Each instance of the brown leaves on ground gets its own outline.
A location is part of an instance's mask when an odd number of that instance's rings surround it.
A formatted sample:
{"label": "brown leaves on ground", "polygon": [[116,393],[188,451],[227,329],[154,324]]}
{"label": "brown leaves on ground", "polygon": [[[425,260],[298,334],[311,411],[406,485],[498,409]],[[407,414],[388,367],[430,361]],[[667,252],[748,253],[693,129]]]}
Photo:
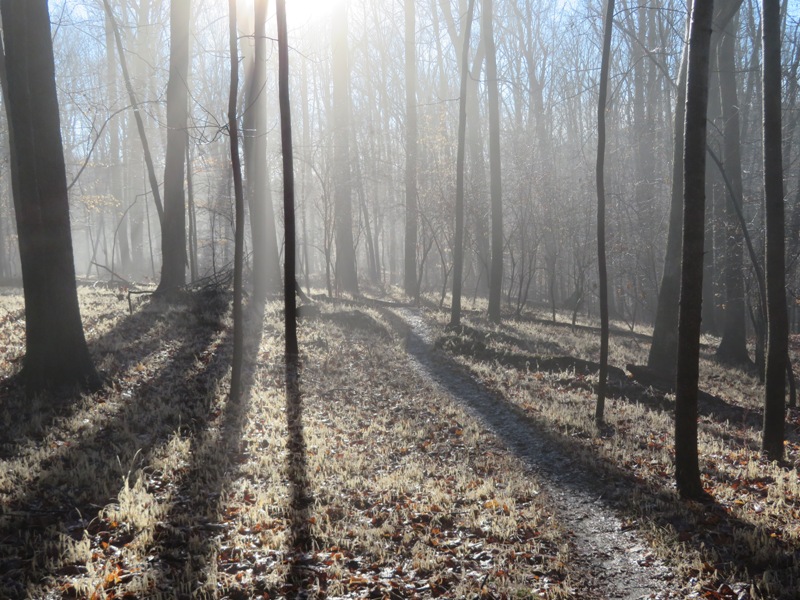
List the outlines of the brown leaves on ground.
{"label": "brown leaves on ground", "polygon": [[[226,295],[208,296],[173,306],[145,301],[131,314],[111,289],[81,292],[84,319],[92,352],[108,383],[99,393],[76,398],[42,398],[28,404],[14,387],[4,390],[0,458],[0,595],[12,598],[431,598],[566,597],[565,538],[539,495],[536,481],[464,412],[420,378],[409,366],[400,341],[378,313],[325,306],[302,322],[301,412],[287,403],[283,389],[281,312],[278,304],[267,305],[263,315],[250,311],[250,367],[246,370],[247,396],[240,401],[229,401],[230,325]],[[20,319],[0,318],[0,342],[19,353]],[[2,296],[6,315],[18,315],[19,298]],[[0,369],[7,378],[17,366],[7,356]]]}

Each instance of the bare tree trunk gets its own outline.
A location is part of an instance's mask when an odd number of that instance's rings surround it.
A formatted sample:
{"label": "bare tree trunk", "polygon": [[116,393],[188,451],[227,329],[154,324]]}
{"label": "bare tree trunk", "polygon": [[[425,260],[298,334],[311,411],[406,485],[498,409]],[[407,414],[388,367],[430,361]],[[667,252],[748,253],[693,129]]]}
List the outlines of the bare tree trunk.
{"label": "bare tree trunk", "polygon": [[[608,0],[606,6],[597,116],[598,140],[596,167],[597,215],[598,273],[601,331],[599,380],[595,416],[596,423],[601,424],[604,419],[604,411],[608,366],[609,326],[608,301],[608,282],[606,261],[605,192],[604,174],[606,135],[605,115],[607,108],[607,93],[611,43],[613,27],[614,0]],[[575,318],[573,314],[573,326]]]}
{"label": "bare tree trunk", "polygon": [[340,290],[353,294],[358,294],[358,284],[353,236],[352,213],[352,189],[349,144],[350,127],[349,110],[350,103],[347,10],[346,3],[334,9],[332,20],[333,52],[333,86],[334,158],[334,188],[336,264],[336,276],[337,286]]}
{"label": "bare tree trunk", "polygon": [[695,0],[692,11],[691,28],[689,43],[687,92],[684,146],[684,205],[680,308],[679,313],[675,425],[675,471],[678,490],[683,498],[701,498],[704,494],[700,477],[697,440],[697,410],[702,292],[705,209],[705,169],[710,43],[713,13],[713,0]]}
{"label": "bare tree trunk", "polygon": [[171,0],[170,11],[170,64],[167,91],[167,141],[164,177],[164,211],[161,223],[162,245],[162,264],[161,277],[157,293],[170,294],[185,285],[187,261],[186,248],[186,214],[184,180],[187,139],[189,56],[190,0]]}
{"label": "bare tree trunk", "polygon": [[491,322],[500,323],[501,317],[502,284],[503,278],[503,252],[504,248],[503,229],[501,171],[499,102],[499,86],[497,70],[496,52],[493,29],[493,15],[492,0],[482,0],[481,23],[482,35],[486,49],[486,73],[488,93],[490,181],[491,211],[491,260],[488,315]]}
{"label": "bare tree trunk", "polygon": [[767,342],[764,421],[762,447],[770,460],[780,461],[783,457],[784,448],[786,372],[788,345],[788,323],[785,290],[785,245],[783,171],[782,150],[780,1],[776,0],[762,0],[763,96],[765,212],[766,217],[765,250],[767,297]]}
{"label": "bare tree trunk", "polygon": [[231,160],[235,199],[234,269],[233,327],[233,349],[230,398],[234,401],[238,400],[242,392],[243,342],[244,338],[243,323],[243,308],[242,304],[243,290],[244,228],[244,197],[241,162],[239,155],[239,139],[237,119],[237,112],[239,77],[238,70],[239,63],[236,6],[236,0],[229,0],[230,87],[228,110],[228,120]]}
{"label": "bare tree trunk", "polygon": [[415,0],[405,0],[405,72],[406,94],[406,123],[405,214],[404,289],[407,296],[418,298],[419,294],[416,274],[418,226],[417,186],[417,113],[416,83],[417,78],[415,15]]}
{"label": "bare tree trunk", "polygon": [[50,388],[80,386],[92,388],[99,386],[100,380],[91,359],[82,327],[75,276],[66,175],[55,79],[55,69],[47,0],[3,0],[0,4],[5,45],[5,78],[4,95],[13,157],[11,161],[13,193],[24,288],[26,327],[26,352],[23,364],[23,377],[28,395]]}
{"label": "bare tree trunk", "polygon": [[461,75],[459,105],[458,140],[456,167],[456,199],[455,214],[456,220],[454,250],[453,285],[453,296],[451,309],[450,326],[455,328],[460,325],[464,251],[464,170],[465,164],[467,87],[469,72],[469,50],[475,0],[470,0],[465,20],[461,59]]}

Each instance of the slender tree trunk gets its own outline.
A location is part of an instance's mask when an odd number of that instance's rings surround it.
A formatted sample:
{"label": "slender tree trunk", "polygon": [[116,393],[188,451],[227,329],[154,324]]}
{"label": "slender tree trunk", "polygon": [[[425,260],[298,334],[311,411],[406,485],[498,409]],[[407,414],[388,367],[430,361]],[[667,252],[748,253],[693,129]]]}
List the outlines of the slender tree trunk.
{"label": "slender tree trunk", "polygon": [[417,107],[416,88],[417,78],[415,12],[415,0],[405,0],[405,72],[406,94],[406,156],[405,179],[405,242],[404,265],[404,289],[407,296],[418,297],[419,293],[416,274],[418,226],[417,203]]}
{"label": "slender tree trunk", "polygon": [[343,3],[335,9],[332,19],[333,53],[333,79],[334,165],[334,208],[336,259],[336,274],[337,288],[347,293],[358,294],[358,283],[353,235],[352,212],[352,189],[349,146],[350,124],[349,66],[348,47],[347,5]]}
{"label": "slender tree trunk", "polygon": [[597,119],[598,131],[598,141],[596,165],[598,267],[599,296],[601,324],[600,365],[595,420],[599,424],[603,423],[608,366],[609,328],[608,299],[608,282],[606,260],[605,194],[604,171],[605,160],[606,130],[605,116],[607,108],[607,92],[614,10],[614,0],[607,0],[600,77]]}
{"label": "slender tree trunk", "polygon": [[[674,379],[677,356],[678,339],[677,332],[681,274],[681,250],[683,211],[683,156],[688,60],[688,43],[690,20],[687,16],[686,36],[687,40],[684,46],[678,79],[675,110],[671,199],[665,263],[660,287],[652,342],[648,357],[648,367],[670,380]],[[692,0],[688,4],[689,15],[692,10]]]}
{"label": "slender tree trunk", "polygon": [[65,386],[98,387],[100,381],[90,356],[82,327],[75,277],[66,175],[55,79],[55,69],[47,0],[1,0],[0,8],[5,46],[5,78],[4,95],[12,154],[12,184],[24,289],[26,326],[26,352],[23,364],[23,376],[27,393],[34,394],[47,389]]}
{"label": "slender tree trunk", "polygon": [[786,366],[788,347],[788,325],[785,284],[785,241],[782,143],[781,84],[781,51],[780,0],[762,0],[763,97],[765,213],[766,217],[765,250],[767,297],[767,344],[765,386],[765,403],[762,448],[771,460],[782,460],[784,449]]}
{"label": "slender tree trunk", "polygon": [[237,119],[237,112],[239,77],[238,70],[239,63],[236,6],[236,0],[229,0],[230,85],[228,111],[228,121],[232,172],[234,185],[235,205],[234,257],[233,346],[230,398],[236,402],[242,394],[243,341],[244,337],[243,324],[243,277],[244,243],[244,197],[241,162],[239,155],[239,139]]}
{"label": "slender tree trunk", "polygon": [[701,498],[704,494],[700,478],[697,438],[697,408],[699,365],[699,345],[701,318],[705,208],[705,171],[709,65],[713,7],[713,0],[695,0],[693,7],[689,47],[684,153],[684,202],[681,289],[679,315],[675,427],[675,466],[678,491],[685,498]]}
{"label": "slender tree trunk", "polygon": [[184,180],[187,137],[189,58],[190,0],[171,0],[170,11],[170,64],[167,91],[167,141],[164,178],[164,211],[161,223],[162,245],[162,266],[160,283],[156,293],[167,294],[174,292],[185,285],[187,261],[186,248],[186,210]]}
{"label": "slender tree trunk", "polygon": [[486,73],[488,93],[490,181],[491,213],[491,247],[492,251],[490,275],[488,317],[493,323],[499,323],[501,318],[502,283],[503,279],[503,253],[504,249],[502,201],[499,102],[499,87],[493,25],[493,15],[492,0],[482,0],[481,25],[486,51]]}
{"label": "slender tree trunk", "polygon": [[456,197],[455,214],[456,218],[454,252],[453,283],[453,296],[451,309],[450,326],[454,328],[460,326],[464,252],[464,172],[465,162],[467,102],[467,88],[469,72],[469,50],[475,0],[470,0],[465,18],[464,33],[462,45],[460,90],[459,103],[458,140],[456,166]]}

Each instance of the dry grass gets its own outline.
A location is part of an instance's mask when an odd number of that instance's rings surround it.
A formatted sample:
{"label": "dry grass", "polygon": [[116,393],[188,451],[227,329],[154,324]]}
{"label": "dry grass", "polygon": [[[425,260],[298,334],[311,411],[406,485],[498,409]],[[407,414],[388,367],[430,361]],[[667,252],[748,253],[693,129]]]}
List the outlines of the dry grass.
{"label": "dry grass", "polygon": [[[612,398],[606,407],[607,428],[598,433],[593,421],[597,377],[569,370],[550,372],[536,370],[536,357],[568,356],[597,361],[599,354],[599,333],[588,324],[573,330],[564,314],[555,325],[542,315],[528,315],[495,327],[476,314],[464,320],[466,332],[441,334],[438,345],[492,389],[558,434],[567,450],[581,456],[586,465],[602,469],[609,481],[624,484],[620,500],[630,514],[631,524],[642,528],[670,561],[698,597],[729,598],[795,598],[800,585],[800,478],[797,471],[800,464],[800,412],[789,411],[785,465],[768,462],[759,452],[762,392],[755,378],[714,362],[713,353],[718,340],[706,338],[701,360],[701,389],[713,396],[700,403],[699,440],[703,483],[715,502],[710,505],[680,502],[673,487],[673,396],[626,381],[612,388]],[[610,364],[623,368],[628,363],[645,364],[649,343],[647,333],[626,332],[619,325],[611,341]],[[430,309],[428,316],[443,327],[449,315]]]}
{"label": "dry grass", "polygon": [[[7,383],[2,396],[0,451],[0,596],[14,598],[240,598],[262,597],[357,598],[567,597],[569,550],[534,479],[463,411],[419,377],[410,366],[400,340],[378,313],[327,306],[301,323],[303,419],[283,394],[281,313],[279,304],[267,304],[263,316],[263,335],[250,340],[247,396],[239,401],[227,401],[230,354],[230,324],[226,297],[210,295],[173,308],[145,301],[129,316],[126,303],[110,290],[84,290],[81,297],[87,335],[95,359],[108,378],[100,392],[79,397],[25,399],[12,383]],[[18,367],[23,347],[24,324],[18,294],[0,296],[0,375],[7,379]],[[251,314],[250,333],[260,332],[260,314]]]}

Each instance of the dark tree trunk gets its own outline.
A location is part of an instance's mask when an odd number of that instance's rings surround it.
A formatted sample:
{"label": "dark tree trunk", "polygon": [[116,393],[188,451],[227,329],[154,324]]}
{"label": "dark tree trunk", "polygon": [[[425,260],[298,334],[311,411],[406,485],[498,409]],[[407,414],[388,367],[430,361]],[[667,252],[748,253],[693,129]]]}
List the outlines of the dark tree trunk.
{"label": "dark tree trunk", "polygon": [[467,102],[467,88],[469,72],[469,50],[475,0],[470,0],[465,18],[464,35],[462,45],[460,94],[459,101],[458,142],[456,165],[456,199],[455,214],[456,220],[454,250],[453,285],[453,296],[451,310],[450,327],[456,327],[460,325],[464,251],[464,178],[465,162]]}
{"label": "dark tree trunk", "polygon": [[285,320],[285,351],[287,374],[287,391],[292,389],[291,379],[296,378],[298,354],[296,298],[295,294],[296,280],[295,188],[294,181],[292,136],[289,87],[289,63],[285,0],[277,0],[278,43],[279,49],[279,93],[283,170],[285,247],[284,286]]}
{"label": "dark tree trunk", "polygon": [[724,273],[725,295],[724,321],[722,339],[716,354],[720,360],[729,364],[744,365],[750,363],[746,345],[746,314],[744,293],[742,235],[740,231],[735,202],[743,195],[742,172],[740,144],[740,119],[735,72],[735,45],[738,20],[732,20],[722,32],[718,53],[720,94],[724,132],[724,160],[725,172],[732,189],[730,194],[725,194],[729,199],[725,204],[724,222],[725,238],[725,256]]}
{"label": "dark tree trunk", "polygon": [[[660,287],[652,342],[648,357],[648,367],[654,370],[667,379],[674,381],[678,342],[677,332],[681,271],[681,249],[683,214],[683,155],[688,58],[688,40],[690,19],[687,18],[686,43],[684,47],[678,79],[675,110],[671,198],[668,234],[664,268]],[[688,9],[691,15],[692,4],[690,0]]]}
{"label": "dark tree trunk", "polygon": [[781,76],[781,49],[780,2],[776,0],[762,0],[763,87],[764,165],[766,238],[767,340],[764,423],[762,447],[771,460],[782,460],[784,449],[785,393],[786,366],[788,347],[788,323],[785,290],[785,247],[783,171],[782,153]]}
{"label": "dark tree trunk", "polygon": [[614,0],[608,0],[606,7],[602,53],[597,117],[598,139],[596,168],[597,218],[598,269],[599,297],[601,324],[600,363],[595,418],[596,423],[601,424],[604,418],[604,411],[608,366],[609,328],[608,293],[608,282],[606,261],[605,192],[604,174],[606,133],[605,115],[607,108],[607,93],[611,43],[613,27]]}
{"label": "dark tree trunk", "polygon": [[501,317],[502,284],[503,278],[503,252],[504,248],[502,202],[499,107],[499,86],[497,70],[496,52],[493,29],[493,15],[492,0],[482,0],[481,25],[486,52],[486,74],[488,94],[490,185],[491,209],[491,259],[488,316],[491,322],[500,323]]}
{"label": "dark tree trunk", "polygon": [[7,85],[6,108],[13,151],[12,170],[13,192],[24,288],[26,323],[26,353],[23,364],[23,376],[27,392],[33,394],[43,390],[67,386],[97,387],[100,383],[87,347],[82,327],[75,279],[66,176],[55,81],[55,70],[47,0],[1,0],[0,11],[2,15]]}
{"label": "dark tree trunk", "polygon": [[157,293],[168,294],[177,290],[185,285],[187,261],[186,246],[186,214],[184,181],[187,138],[190,4],[190,0],[171,0],[170,11],[170,62],[167,92],[167,141],[164,178],[164,217],[161,223],[162,245],[162,264],[161,277]]}
{"label": "dark tree trunk", "polygon": [[417,186],[417,102],[416,94],[417,71],[415,33],[415,0],[405,0],[405,72],[406,94],[406,155],[405,178],[405,242],[404,265],[404,290],[407,296],[418,297],[419,292],[416,273],[418,227]]}
{"label": "dark tree trunk", "polygon": [[241,396],[244,340],[243,321],[243,277],[244,243],[244,198],[242,170],[239,154],[239,138],[237,120],[237,104],[239,80],[238,68],[239,64],[236,4],[236,0],[229,0],[230,83],[228,113],[228,120],[232,173],[234,185],[235,215],[234,250],[234,287],[233,310],[233,348],[230,398],[235,401]]}
{"label": "dark tree trunk", "polygon": [[675,426],[675,456],[676,481],[679,493],[685,498],[701,498],[704,494],[700,479],[697,438],[697,408],[699,365],[699,343],[701,322],[705,209],[705,174],[709,63],[713,8],[713,0],[694,0],[689,45],[686,113],[684,143],[684,207],[680,305],[679,310]]}
{"label": "dark tree trunk", "polygon": [[350,127],[349,120],[350,105],[347,6],[343,4],[334,10],[332,21],[333,51],[333,64],[334,182],[334,208],[336,259],[336,280],[338,289],[351,294],[359,294],[353,235],[352,212],[352,189],[349,144]]}

